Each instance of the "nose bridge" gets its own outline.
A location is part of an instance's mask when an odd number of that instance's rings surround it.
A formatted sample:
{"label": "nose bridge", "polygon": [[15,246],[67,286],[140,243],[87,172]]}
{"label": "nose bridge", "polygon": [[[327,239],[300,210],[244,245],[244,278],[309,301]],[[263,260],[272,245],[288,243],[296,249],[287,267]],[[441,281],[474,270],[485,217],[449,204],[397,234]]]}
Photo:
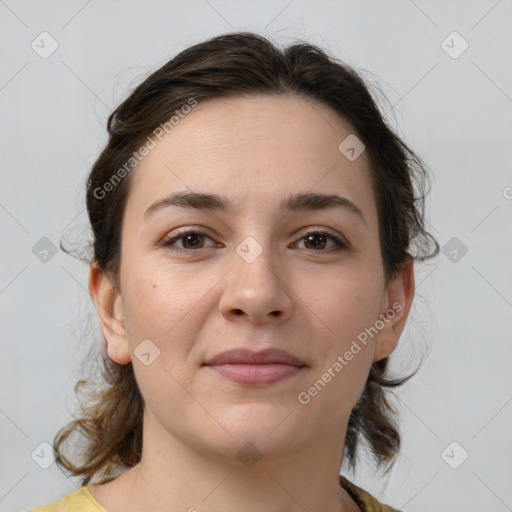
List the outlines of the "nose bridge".
{"label": "nose bridge", "polygon": [[271,232],[247,236],[236,246],[232,256],[232,270],[229,275],[220,306],[224,315],[244,313],[254,321],[262,321],[268,316],[276,316],[285,317],[289,315],[291,308],[291,300],[288,288],[284,283],[286,278],[281,275],[283,255],[277,255],[273,253]]}
{"label": "nose bridge", "polygon": [[235,248],[235,253],[233,256],[234,269],[237,280],[241,284],[245,282],[246,286],[258,288],[266,288],[269,293],[280,281],[277,276],[278,270],[280,266],[278,260],[279,256],[273,253],[271,237],[271,233],[259,234],[255,236],[251,235],[246,236]]}

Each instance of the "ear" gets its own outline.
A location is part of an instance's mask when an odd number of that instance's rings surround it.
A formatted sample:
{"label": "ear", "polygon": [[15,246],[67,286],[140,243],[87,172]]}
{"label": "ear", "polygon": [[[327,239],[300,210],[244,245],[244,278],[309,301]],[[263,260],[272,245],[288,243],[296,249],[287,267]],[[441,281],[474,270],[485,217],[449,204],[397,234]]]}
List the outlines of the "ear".
{"label": "ear", "polygon": [[98,315],[100,325],[106,346],[106,350],[111,360],[121,365],[127,364],[131,360],[131,356],[125,324],[124,311],[122,299],[120,292],[111,282],[109,278],[99,267],[96,260],[90,265],[89,280],[89,291],[96,310]]}
{"label": "ear", "polygon": [[388,285],[383,296],[381,308],[381,320],[384,326],[378,333],[375,338],[375,349],[373,361],[376,362],[390,355],[395,349],[402,333],[408,316],[414,295],[415,286],[413,260],[410,257],[402,266],[394,278]]}

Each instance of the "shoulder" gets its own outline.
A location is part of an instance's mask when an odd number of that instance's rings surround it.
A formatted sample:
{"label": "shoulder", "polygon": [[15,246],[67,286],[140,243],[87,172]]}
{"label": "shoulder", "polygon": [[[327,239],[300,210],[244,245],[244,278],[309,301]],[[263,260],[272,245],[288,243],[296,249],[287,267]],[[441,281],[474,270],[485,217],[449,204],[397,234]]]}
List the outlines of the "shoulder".
{"label": "shoulder", "polygon": [[34,508],[26,512],[106,512],[106,510],[95,500],[87,486],[83,486],[77,491],[73,493],[65,495],[60,501]]}
{"label": "shoulder", "polygon": [[380,503],[377,499],[367,492],[354,484],[340,474],[340,484],[352,497],[358,504],[363,512],[400,512],[399,510],[384,504]]}

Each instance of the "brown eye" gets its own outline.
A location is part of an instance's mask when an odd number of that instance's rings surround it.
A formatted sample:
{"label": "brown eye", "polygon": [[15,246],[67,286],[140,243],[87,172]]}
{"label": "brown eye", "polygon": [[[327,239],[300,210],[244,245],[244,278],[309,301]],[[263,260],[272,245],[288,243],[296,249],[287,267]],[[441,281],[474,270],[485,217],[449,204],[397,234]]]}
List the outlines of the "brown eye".
{"label": "brown eye", "polygon": [[330,251],[324,251],[325,248],[329,240],[335,243],[335,248],[331,251],[339,251],[348,248],[348,244],[341,238],[328,232],[322,231],[311,231],[301,238],[301,241],[305,241],[306,248],[311,249],[318,252],[332,252]]}
{"label": "brown eye", "polygon": [[[204,236],[201,234],[194,233],[192,234],[185,235],[178,238],[183,240],[184,248],[188,249],[192,248],[193,249],[202,247],[204,243],[204,239],[200,238]],[[184,246],[189,244],[189,247]]]}
{"label": "brown eye", "polygon": [[[324,249],[327,243],[327,237],[323,235],[317,234],[312,234],[305,237],[304,240],[306,244],[306,247],[310,248],[319,249]],[[312,247],[308,247],[308,244],[312,245]]]}
{"label": "brown eye", "polygon": [[[210,238],[206,234],[192,230],[187,231],[179,233],[178,235],[166,238],[162,242],[162,246],[168,247],[172,250],[181,251],[192,251],[196,249],[200,249],[204,248],[204,238]],[[181,241],[182,246],[175,249],[171,247],[178,241]]]}

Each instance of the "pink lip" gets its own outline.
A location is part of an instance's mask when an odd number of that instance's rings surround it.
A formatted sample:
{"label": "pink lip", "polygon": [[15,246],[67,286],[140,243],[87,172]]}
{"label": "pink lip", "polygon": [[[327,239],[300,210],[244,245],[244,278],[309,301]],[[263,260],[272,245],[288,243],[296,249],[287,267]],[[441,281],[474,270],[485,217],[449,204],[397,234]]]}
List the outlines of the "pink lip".
{"label": "pink lip", "polygon": [[217,373],[228,379],[242,384],[259,385],[271,384],[293,376],[299,373],[307,365],[291,354],[281,349],[269,349],[259,352],[255,352],[245,349],[236,349],[219,354],[203,364],[209,367]]}

